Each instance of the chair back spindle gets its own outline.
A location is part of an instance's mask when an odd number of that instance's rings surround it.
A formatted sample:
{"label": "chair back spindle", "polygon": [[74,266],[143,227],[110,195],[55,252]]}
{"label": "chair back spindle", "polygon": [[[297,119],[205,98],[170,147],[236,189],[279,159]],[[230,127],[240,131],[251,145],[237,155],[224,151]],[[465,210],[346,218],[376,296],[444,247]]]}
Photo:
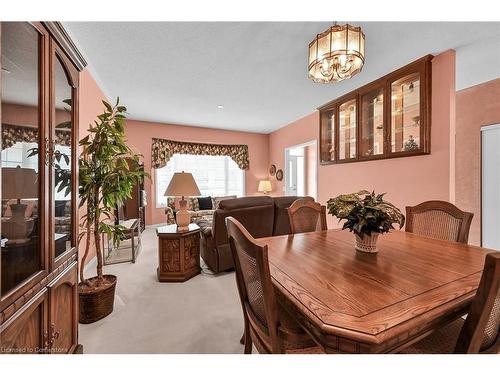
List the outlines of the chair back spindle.
{"label": "chair back spindle", "polygon": [[291,233],[293,234],[327,230],[326,215],[326,207],[309,199],[298,199],[292,203],[288,209],[288,213],[290,222]]}
{"label": "chair back spindle", "polygon": [[245,228],[235,218],[227,217],[226,223],[231,250],[233,254],[235,266],[237,283],[243,310],[253,342],[260,352],[281,353],[281,347],[278,335],[279,316],[270,274],[267,252],[267,246],[259,246]]}
{"label": "chair back spindle", "polygon": [[460,333],[455,350],[456,353],[498,353],[500,346],[499,330],[500,326],[500,252],[487,254],[483,272],[478,289],[470,308],[468,315]]}
{"label": "chair back spindle", "polygon": [[406,207],[406,224],[405,231],[438,239],[467,243],[471,222],[473,217],[472,213],[462,211],[452,204],[444,201],[427,201],[412,207],[410,206]]}

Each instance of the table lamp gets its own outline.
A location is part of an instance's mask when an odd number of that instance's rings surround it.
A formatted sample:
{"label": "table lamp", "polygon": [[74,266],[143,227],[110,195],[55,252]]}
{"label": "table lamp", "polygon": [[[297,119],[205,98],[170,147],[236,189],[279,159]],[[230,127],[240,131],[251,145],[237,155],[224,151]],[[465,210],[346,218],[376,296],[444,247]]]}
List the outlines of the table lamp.
{"label": "table lamp", "polygon": [[271,181],[267,180],[261,180],[259,183],[258,187],[258,191],[263,193],[266,194],[271,191],[272,191],[272,188]]}
{"label": "table lamp", "polygon": [[21,199],[31,199],[38,198],[38,191],[37,174],[35,169],[16,167],[5,167],[1,169],[2,177],[2,199],[16,199],[17,202],[9,205],[12,215],[8,220],[2,222],[2,234],[12,242],[18,242],[27,241],[34,227],[34,220],[25,218],[26,207],[29,205],[21,203]]}
{"label": "table lamp", "polygon": [[174,174],[163,196],[170,196],[181,197],[180,206],[180,210],[176,214],[176,221],[179,231],[183,231],[187,230],[190,223],[190,214],[187,209],[187,202],[184,197],[191,196],[200,196],[201,194],[197,185],[191,173],[187,173],[183,171]]}

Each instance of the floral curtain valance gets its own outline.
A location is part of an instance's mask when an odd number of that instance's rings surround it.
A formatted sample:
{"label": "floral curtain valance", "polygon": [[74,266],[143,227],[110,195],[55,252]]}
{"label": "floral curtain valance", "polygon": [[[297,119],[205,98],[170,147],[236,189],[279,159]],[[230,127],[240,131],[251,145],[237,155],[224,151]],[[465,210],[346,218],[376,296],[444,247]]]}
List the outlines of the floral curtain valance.
{"label": "floral curtain valance", "polygon": [[180,142],[176,141],[153,138],[152,143],[152,168],[163,168],[175,153],[185,154],[203,155],[228,156],[233,159],[241,170],[249,170],[249,160],[248,145],[230,145],[210,144],[200,143]]}
{"label": "floral curtain valance", "polygon": [[[25,142],[34,143],[38,142],[38,128],[15,125],[7,124],[2,124],[2,150],[11,147],[18,142]],[[71,132],[67,131],[60,130],[56,130],[56,144],[66,146],[71,146]]]}

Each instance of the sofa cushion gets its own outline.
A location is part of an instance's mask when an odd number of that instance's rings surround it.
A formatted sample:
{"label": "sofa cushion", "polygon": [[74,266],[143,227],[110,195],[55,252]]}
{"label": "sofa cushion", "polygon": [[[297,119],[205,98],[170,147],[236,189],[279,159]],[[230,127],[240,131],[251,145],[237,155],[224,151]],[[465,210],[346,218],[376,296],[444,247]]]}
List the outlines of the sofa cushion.
{"label": "sofa cushion", "polygon": [[217,247],[224,244],[228,244],[228,237],[225,222],[226,217],[233,217],[240,222],[249,232],[253,237],[258,238],[271,236],[273,232],[274,211],[274,207],[272,198],[265,196],[258,196],[254,197],[248,197],[220,201],[219,208],[214,212],[213,221],[213,236]]}
{"label": "sofa cushion", "polygon": [[212,199],[212,197],[208,196],[210,197],[199,197],[197,198],[200,210],[212,210],[213,206]]}
{"label": "sofa cushion", "polygon": [[260,206],[267,205],[273,205],[273,198],[266,196],[255,196],[253,197],[247,197],[232,199],[227,199],[220,202],[218,208],[225,210],[231,210],[243,208],[247,208]]}

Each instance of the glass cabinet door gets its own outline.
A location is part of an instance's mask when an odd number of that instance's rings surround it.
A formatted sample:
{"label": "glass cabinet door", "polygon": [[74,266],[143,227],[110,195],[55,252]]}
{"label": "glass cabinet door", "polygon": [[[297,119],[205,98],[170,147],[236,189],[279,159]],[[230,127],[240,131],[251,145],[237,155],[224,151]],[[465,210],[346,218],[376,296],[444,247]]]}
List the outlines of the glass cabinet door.
{"label": "glass cabinet door", "polygon": [[321,162],[328,162],[335,161],[335,126],[336,118],[334,109],[323,114],[322,113],[321,124]]}
{"label": "glass cabinet door", "polygon": [[339,160],[347,160],[356,158],[357,152],[356,137],[357,139],[356,98],[342,103],[339,107],[339,124],[338,156]]}
{"label": "glass cabinet door", "polygon": [[384,154],[384,89],[381,87],[361,95],[361,108],[360,131],[360,158],[368,158]]}
{"label": "glass cabinet door", "polygon": [[41,153],[42,149],[43,129],[41,122],[41,73],[40,64],[42,53],[43,37],[34,26],[25,22],[1,22],[1,130],[2,134],[1,149],[1,262],[1,296],[4,296],[43,268],[44,256],[41,224],[43,220],[43,193],[44,157]]}
{"label": "glass cabinet door", "polygon": [[420,73],[413,73],[401,78],[391,84],[391,120],[390,124],[391,134],[391,153],[408,152],[421,151],[421,138],[420,140],[421,131],[420,127],[421,123],[420,110],[421,106],[420,99]]}
{"label": "glass cabinet door", "polygon": [[53,90],[54,94],[52,108],[52,141],[52,158],[51,167],[53,172],[51,176],[53,217],[53,237],[54,258],[56,259],[75,246],[73,214],[74,207],[73,176],[72,156],[73,148],[72,142],[73,138],[73,111],[72,107],[73,95],[73,88],[70,84],[65,67],[56,52],[53,56]]}

